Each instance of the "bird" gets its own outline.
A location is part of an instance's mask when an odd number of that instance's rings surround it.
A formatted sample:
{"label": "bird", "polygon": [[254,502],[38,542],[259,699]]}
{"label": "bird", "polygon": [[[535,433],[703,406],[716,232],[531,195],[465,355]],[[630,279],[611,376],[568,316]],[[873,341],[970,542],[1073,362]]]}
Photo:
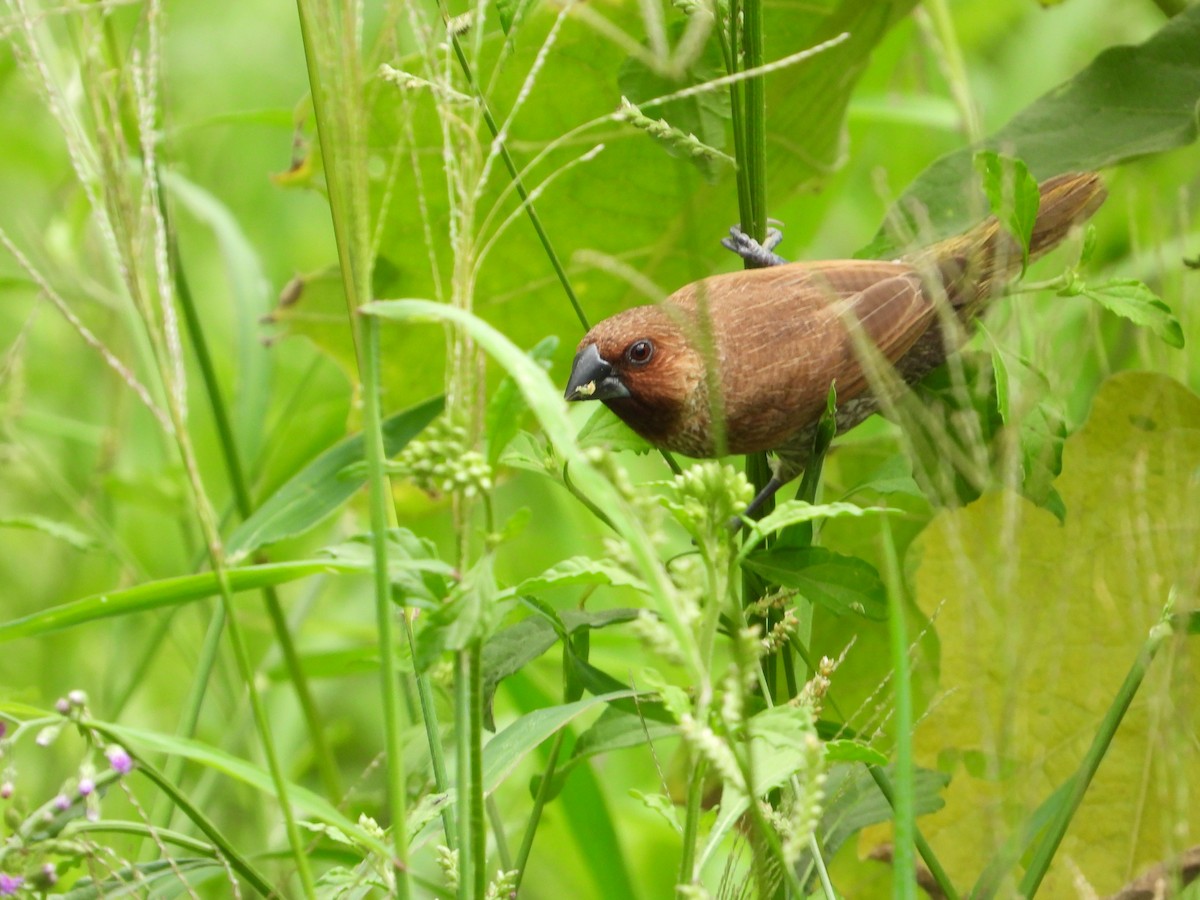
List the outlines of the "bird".
{"label": "bird", "polygon": [[[788,262],[772,252],[782,236],[774,228],[761,246],[735,227],[722,243],[744,257],[752,268],[709,277],[680,288],[659,303],[626,309],[592,326],[578,344],[564,395],[568,401],[599,400],[654,447],[694,458],[771,452],[772,477],[747,508],[747,516],[810,464],[817,425],[826,408],[831,386],[837,391],[836,428],[840,434],[877,412],[880,402],[878,371],[864,352],[863,338],[906,384],[916,384],[957,350],[991,300],[1025,268],[1018,240],[993,216],[965,232],[891,260],[852,259]],[[1095,213],[1108,194],[1097,173],[1081,172],[1056,176],[1040,183],[1038,209],[1029,240],[1028,261],[1046,254]],[[945,328],[940,310],[949,311],[963,328]]]}

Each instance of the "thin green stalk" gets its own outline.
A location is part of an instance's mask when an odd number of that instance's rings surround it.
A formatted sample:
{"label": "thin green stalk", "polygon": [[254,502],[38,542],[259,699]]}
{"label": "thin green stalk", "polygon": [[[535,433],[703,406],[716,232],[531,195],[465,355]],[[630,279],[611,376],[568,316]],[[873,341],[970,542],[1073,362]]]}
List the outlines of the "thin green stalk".
{"label": "thin green stalk", "polygon": [[[183,811],[187,818],[206,836],[225,858],[229,865],[264,897],[276,897],[281,895],[272,888],[269,881],[246,859],[239,853],[238,849],[225,838],[223,834],[176,786],[175,782],[167,778],[141,757],[135,757],[137,764],[135,770],[150,780],[164,793],[170,797],[174,805]],[[105,734],[103,724],[90,724],[96,730]],[[105,735],[111,739],[116,739],[110,734]]]}
{"label": "thin green stalk", "polygon": [[[764,77],[759,75],[745,80],[745,161],[739,160],[746,168],[749,193],[750,220],[742,224],[749,236],[761,241],[765,239],[767,224],[766,200],[765,103]],[[743,38],[746,69],[756,69],[765,63],[762,5],[761,0],[743,0]]]}
{"label": "thin green stalk", "polygon": [[[583,329],[587,331],[590,326],[563,266],[543,226],[517,168],[504,142],[498,144],[499,153],[538,238]],[[455,31],[448,27],[449,15],[443,1],[439,0],[439,6],[457,59],[470,91],[478,104],[486,125],[494,138],[499,138],[500,134],[497,124],[484,97],[475,80],[472,69]]]}
{"label": "thin green stalk", "polygon": [[[197,672],[211,673],[215,669],[226,619],[225,605],[218,605],[212,615],[202,643],[195,668]],[[176,730],[179,735],[192,736],[195,732],[208,685],[208,678],[195,677],[184,700]],[[172,783],[179,784],[187,761],[183,756],[170,756],[164,764],[164,774]],[[152,816],[152,820],[165,827],[170,825],[173,807],[168,805]]]}
{"label": "thin green stalk", "polygon": [[483,715],[482,640],[475,640],[468,651],[470,736],[470,829],[472,833],[474,866],[473,875],[475,900],[483,900],[487,886],[486,845],[487,830],[484,810],[483,755]]}
{"label": "thin green stalk", "polygon": [[915,817],[912,738],[913,704],[900,570],[888,517],[884,516],[882,520],[885,569],[884,573],[888,600],[888,632],[894,690],[894,713],[896,757],[896,788],[893,806],[895,827],[893,869],[893,897],[916,900],[916,874],[914,853]]}
{"label": "thin green stalk", "polygon": [[455,695],[454,700],[455,720],[456,772],[455,785],[457,810],[458,858],[458,900],[471,900],[470,890],[473,884],[474,845],[471,839],[469,799],[471,776],[470,747],[470,677],[467,651],[458,651],[455,655]]}
{"label": "thin green stalk", "polygon": [[[251,495],[224,397],[217,379],[207,341],[181,260],[174,230],[167,226],[170,265],[177,294],[217,430],[219,445],[236,506],[242,519],[248,518],[254,510]],[[272,586],[262,588],[262,597],[306,723],[308,736],[312,743],[316,766],[327,796],[336,804],[343,794],[337,767],[319,714],[277,593]],[[159,206],[164,222],[168,222],[168,208],[159,193]],[[207,685],[210,670],[200,668],[197,678]],[[192,728],[184,736],[191,736],[194,730],[194,720]]]}
{"label": "thin green stalk", "polygon": [[817,872],[825,897],[829,900],[835,900],[839,896],[833,886],[823,859],[820,846],[814,830],[809,836],[808,844],[813,860],[813,864]]}
{"label": "thin green stalk", "polygon": [[691,754],[694,762],[689,767],[689,780],[683,839],[683,851],[681,857],[677,883],[683,885],[693,883],[697,843],[699,834],[699,822],[702,811],[703,789],[707,766],[706,760],[693,750]]}
{"label": "thin green stalk", "polygon": [[374,590],[380,657],[380,674],[387,760],[387,790],[393,845],[396,856],[396,895],[401,898],[409,897],[408,844],[406,821],[406,784],[402,743],[399,673],[396,657],[394,618],[397,609],[392,601],[388,572],[387,535],[390,483],[384,468],[386,461],[381,431],[379,320],[373,316],[360,316],[364,369],[363,391],[364,443],[367,466]]}
{"label": "thin green stalk", "polygon": [[517,879],[514,889],[519,889],[520,883],[523,879],[535,836],[543,810],[548,799],[558,760],[565,737],[565,730],[558,730],[552,742],[549,755],[534,799],[532,811],[524,832],[515,863]]}
{"label": "thin green stalk", "polygon": [[489,822],[496,845],[497,856],[499,860],[499,866],[502,871],[507,872],[515,870],[505,835],[503,816],[496,801],[494,796],[488,796],[486,800],[486,809]]}
{"label": "thin green stalk", "polygon": [[[914,824],[913,829],[915,846],[922,859],[947,900],[958,900],[959,895],[940,861],[918,827]],[[867,766],[868,770],[885,799],[894,808],[894,791],[890,780],[883,769],[877,766]]]}
{"label": "thin green stalk", "polygon": [[1095,774],[1106,755],[1120,725],[1144,679],[1149,667],[1162,644],[1172,633],[1170,622],[1164,621],[1154,627],[1113,700],[1080,767],[1069,782],[1070,786],[1045,834],[1033,853],[1020,886],[1020,894],[1028,898],[1035,895],[1080,804]]}
{"label": "thin green stalk", "polygon": [[[434,699],[428,676],[419,672],[415,677],[422,722],[425,729],[431,758],[435,789],[440,793],[446,793],[449,789],[450,785]],[[453,804],[443,804],[441,812],[444,835],[447,847],[452,850],[457,846],[457,832]],[[409,617],[405,614],[402,618],[403,625],[411,656],[416,659],[415,637]]]}

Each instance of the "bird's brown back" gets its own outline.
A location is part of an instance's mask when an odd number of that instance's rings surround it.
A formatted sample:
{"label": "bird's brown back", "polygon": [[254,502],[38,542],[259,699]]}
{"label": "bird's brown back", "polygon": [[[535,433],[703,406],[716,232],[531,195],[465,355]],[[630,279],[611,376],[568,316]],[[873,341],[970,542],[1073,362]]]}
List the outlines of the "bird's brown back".
{"label": "bird's brown back", "polygon": [[894,364],[928,328],[935,309],[915,270],[906,263],[857,260],[839,261],[796,263],[717,276],[681,289],[666,300],[697,333],[714,335],[713,353],[721,396],[708,399],[708,407],[722,410],[726,425],[727,453],[749,453],[776,447],[801,425],[816,418],[824,407],[831,380],[836,378],[839,398],[854,398],[868,386],[853,330],[857,327],[888,363]]}

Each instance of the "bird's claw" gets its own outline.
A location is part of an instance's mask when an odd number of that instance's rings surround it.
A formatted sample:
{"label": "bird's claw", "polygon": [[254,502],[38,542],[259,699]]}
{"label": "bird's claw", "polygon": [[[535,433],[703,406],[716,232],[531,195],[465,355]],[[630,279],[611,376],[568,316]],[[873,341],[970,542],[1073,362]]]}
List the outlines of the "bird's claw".
{"label": "bird's claw", "polygon": [[730,227],[730,236],[721,239],[722,245],[737,254],[749,263],[751,267],[762,268],[784,264],[789,262],[772,251],[780,244],[784,236],[778,228],[768,227],[766,239],[761,243],[745,233],[738,225]]}

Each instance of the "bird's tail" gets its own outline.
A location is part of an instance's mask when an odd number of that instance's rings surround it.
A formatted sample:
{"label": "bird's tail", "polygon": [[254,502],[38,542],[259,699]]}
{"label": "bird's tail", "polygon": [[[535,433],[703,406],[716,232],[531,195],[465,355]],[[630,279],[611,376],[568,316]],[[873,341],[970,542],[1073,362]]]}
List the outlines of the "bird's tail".
{"label": "bird's tail", "polygon": [[[970,231],[934,245],[928,251],[940,271],[952,305],[963,313],[972,313],[1001,287],[1019,274],[1022,268],[1022,252],[1017,240],[992,216]],[[1058,174],[1039,185],[1039,207],[1030,238],[1029,257],[1031,261],[1049,252],[1066,238],[1071,229],[1089,219],[1106,199],[1107,191],[1099,175],[1092,172]]]}

